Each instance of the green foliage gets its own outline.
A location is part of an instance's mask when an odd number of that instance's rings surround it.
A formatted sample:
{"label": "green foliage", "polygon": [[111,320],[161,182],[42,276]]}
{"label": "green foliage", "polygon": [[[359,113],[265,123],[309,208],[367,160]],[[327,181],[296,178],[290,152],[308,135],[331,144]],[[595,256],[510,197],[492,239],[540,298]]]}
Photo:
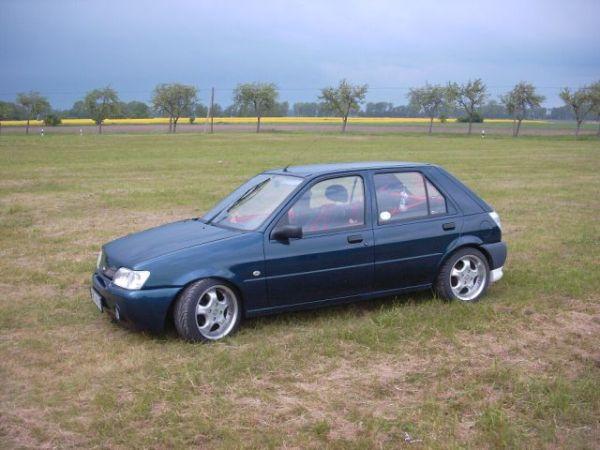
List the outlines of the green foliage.
{"label": "green foliage", "polygon": [[51,114],[47,114],[44,118],[44,124],[47,126],[55,126],[60,125],[62,121],[60,116],[56,114],[50,113]]}
{"label": "green foliage", "polygon": [[34,119],[46,112],[50,110],[50,105],[46,97],[42,96],[39,92],[32,91],[28,93],[21,93],[17,95],[16,102],[22,107],[25,112],[27,120]]}
{"label": "green foliage", "polygon": [[145,118],[150,117],[151,114],[149,106],[145,103],[140,101],[130,101],[132,102],[125,103],[122,107],[122,112],[125,118]]}
{"label": "green foliage", "polygon": [[195,107],[194,112],[194,116],[202,118],[207,116],[208,112],[208,107],[202,104],[198,103]]}
{"label": "green foliage", "polygon": [[430,118],[429,132],[431,135],[433,123],[433,119],[437,116],[441,109],[445,105],[447,94],[446,89],[439,85],[431,85],[426,82],[425,86],[418,88],[411,88],[407,95],[409,99],[409,106]]}
{"label": "green foliage", "polygon": [[597,81],[589,86],[587,89],[588,91],[588,96],[592,105],[591,111],[600,118],[600,81]]}
{"label": "green foliage", "polygon": [[108,86],[100,89],[95,89],[87,93],[87,94],[83,100],[83,109],[87,114],[99,127],[99,132],[101,132],[101,126],[104,120],[109,117],[118,115],[120,111],[119,106],[119,100],[117,92]]}
{"label": "green foliage", "polygon": [[597,81],[588,87],[589,96],[592,104],[591,112],[596,116],[596,120],[599,122],[598,127],[597,136],[600,137],[600,81]]}
{"label": "green foliage", "polygon": [[77,100],[73,105],[71,109],[67,112],[66,117],[75,118],[87,118],[87,113],[85,105],[83,100]]}
{"label": "green foliage", "polygon": [[257,127],[256,131],[260,132],[260,119],[266,111],[271,110],[275,105],[278,95],[277,86],[272,83],[247,83],[243,84],[239,84],[234,91],[234,106],[239,109],[247,108],[251,108],[257,118]]}
{"label": "green foliage", "polygon": [[469,128],[468,133],[471,134],[471,124],[476,116],[475,114],[479,108],[481,108],[487,97],[487,88],[481,79],[475,79],[474,81],[470,80],[465,84],[460,85],[456,83],[449,83],[446,92],[448,101],[450,104],[454,103],[464,110],[469,124]]}
{"label": "green foliage", "polygon": [[418,88],[411,88],[407,96],[409,100],[409,105],[416,110],[424,114],[430,118],[435,118],[444,104],[446,96],[446,91],[441,85],[431,85],[427,83],[425,86]]}
{"label": "green foliage", "polygon": [[0,101],[0,120],[8,120],[12,118],[13,118],[14,112],[14,104],[12,104],[8,102]]}
{"label": "green foliage", "polygon": [[368,85],[353,85],[343,78],[337,87],[327,87],[322,89],[319,99],[323,101],[328,109],[341,116],[343,120],[342,132],[345,132],[346,128],[348,115],[353,112],[358,112],[360,106],[364,101],[368,89]]}
{"label": "green foliage", "polygon": [[577,125],[577,127],[575,132],[576,136],[579,134],[580,128],[587,115],[594,109],[594,99],[587,87],[572,92],[567,86],[558,94],[568,108],[569,107],[574,114]]}
{"label": "green foliage", "polygon": [[152,101],[154,107],[157,113],[170,117],[169,132],[176,132],[176,127],[179,117],[191,115],[194,110],[197,99],[197,90],[194,86],[177,83],[172,84],[159,84],[154,90]]}
{"label": "green foliage", "polygon": [[234,99],[234,104],[239,108],[245,108],[249,107],[253,109],[256,116],[261,117],[265,111],[271,109],[274,105],[278,96],[277,87],[272,83],[247,83],[243,84],[239,84],[236,88],[233,95]]}
{"label": "green foliage", "polygon": [[545,97],[537,94],[535,88],[532,84],[525,82],[520,82],[508,93],[501,97],[501,101],[509,114],[510,114],[517,123],[513,130],[513,136],[518,136],[521,122],[526,117],[528,112],[536,108],[540,108],[542,102],[544,101]]}
{"label": "green foliage", "polygon": [[458,123],[484,123],[484,119],[483,117],[480,113],[476,112],[475,111],[472,115],[468,116],[461,116],[456,119]]}

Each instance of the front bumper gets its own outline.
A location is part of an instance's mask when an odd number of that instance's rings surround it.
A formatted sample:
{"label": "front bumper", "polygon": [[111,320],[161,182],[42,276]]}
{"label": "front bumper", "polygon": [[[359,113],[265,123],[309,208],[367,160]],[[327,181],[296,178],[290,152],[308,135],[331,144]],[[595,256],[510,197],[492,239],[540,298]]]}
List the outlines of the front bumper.
{"label": "front bumper", "polygon": [[110,279],[97,272],[92,275],[92,287],[102,298],[102,306],[110,314],[118,320],[129,322],[138,328],[158,333],[163,330],[167,313],[172,302],[180,289],[176,287],[172,288],[164,288],[133,290],[127,290],[113,285]]}

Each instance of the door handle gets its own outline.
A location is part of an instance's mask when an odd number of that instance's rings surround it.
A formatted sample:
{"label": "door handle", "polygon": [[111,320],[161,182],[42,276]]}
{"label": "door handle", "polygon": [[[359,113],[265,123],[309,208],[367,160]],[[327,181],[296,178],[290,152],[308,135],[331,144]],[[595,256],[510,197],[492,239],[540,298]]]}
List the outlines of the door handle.
{"label": "door handle", "polygon": [[447,222],[449,223],[444,223],[442,226],[443,230],[447,230],[446,231],[450,230],[454,230],[456,226],[454,222]]}
{"label": "door handle", "polygon": [[363,236],[361,235],[349,235],[347,238],[348,243],[352,243],[351,244],[355,243],[359,243],[363,241]]}

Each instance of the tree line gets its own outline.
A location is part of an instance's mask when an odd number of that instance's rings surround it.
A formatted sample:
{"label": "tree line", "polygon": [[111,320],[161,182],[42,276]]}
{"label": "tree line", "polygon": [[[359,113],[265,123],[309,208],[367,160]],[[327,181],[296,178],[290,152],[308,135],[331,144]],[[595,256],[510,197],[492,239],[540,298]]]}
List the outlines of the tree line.
{"label": "tree line", "polygon": [[388,102],[365,103],[368,85],[352,84],[342,79],[338,85],[323,88],[316,102],[297,102],[290,107],[289,102],[278,102],[279,93],[276,85],[272,83],[241,83],[233,91],[233,103],[224,109],[220,104],[204,105],[198,101],[198,91],[194,86],[177,83],[156,85],[150,105],[139,101],[123,102],[110,86],[90,91],[69,110],[63,111],[53,110],[47,98],[37,92],[19,93],[14,102],[0,102],[0,127],[2,120],[26,119],[26,133],[29,133],[30,119],[43,119],[47,125],[58,125],[63,117],[92,119],[98,127],[98,132],[102,133],[102,125],[107,118],[143,118],[160,116],[169,118],[169,132],[176,132],[180,118],[185,117],[192,123],[198,118],[211,117],[256,117],[256,132],[260,131],[262,116],[294,116],[311,117],[340,116],[342,133],[346,131],[349,116],[375,117],[429,117],[428,133],[432,132],[434,120],[455,117],[468,124],[468,134],[472,134],[472,124],[487,118],[513,118],[513,135],[518,137],[522,121],[526,119],[571,119],[576,121],[575,135],[578,135],[583,122],[590,117],[600,121],[600,81],[576,90],[564,88],[559,95],[565,106],[549,110],[541,106],[545,99],[531,83],[519,82],[510,90],[496,100],[490,98],[486,85],[480,78],[462,84],[450,82],[445,85],[427,83],[423,86],[411,88],[407,95],[408,104],[396,106]]}

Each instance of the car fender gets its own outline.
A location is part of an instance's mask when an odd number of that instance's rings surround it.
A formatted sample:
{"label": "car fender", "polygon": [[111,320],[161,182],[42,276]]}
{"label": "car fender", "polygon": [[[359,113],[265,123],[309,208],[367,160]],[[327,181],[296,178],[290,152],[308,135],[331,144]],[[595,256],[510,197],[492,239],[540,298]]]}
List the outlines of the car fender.
{"label": "car fender", "polygon": [[209,266],[183,274],[174,280],[174,284],[182,287],[199,280],[209,278],[218,278],[228,282],[239,289],[238,282],[234,273],[229,270],[222,268],[211,267]]}
{"label": "car fender", "polygon": [[483,241],[479,237],[471,235],[464,235],[458,237],[449,244],[443,256],[440,260],[438,264],[438,269],[441,267],[451,254],[455,252],[458,248],[469,246],[481,248]]}

